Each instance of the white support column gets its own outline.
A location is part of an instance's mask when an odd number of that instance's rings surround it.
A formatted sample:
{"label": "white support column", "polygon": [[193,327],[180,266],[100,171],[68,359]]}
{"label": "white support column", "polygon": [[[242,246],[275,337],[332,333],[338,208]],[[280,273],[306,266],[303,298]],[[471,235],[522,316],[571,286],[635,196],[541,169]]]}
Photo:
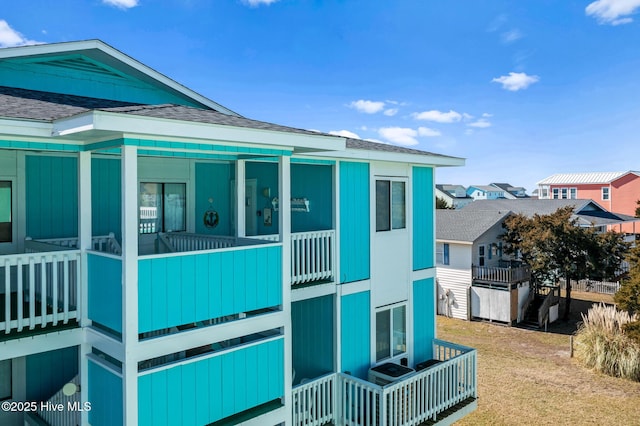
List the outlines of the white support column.
{"label": "white support column", "polygon": [[245,160],[236,160],[236,195],[237,193],[236,202],[236,209],[237,213],[236,218],[236,237],[245,237],[246,235],[246,183]]}
{"label": "white support column", "polygon": [[[81,327],[87,327],[90,323],[88,316],[88,273],[87,250],[92,249],[92,204],[91,181],[92,171],[91,156],[91,152],[80,152],[78,158],[78,189],[79,193],[78,200],[78,248],[82,250],[81,259],[81,275],[79,285],[79,295],[80,323]],[[88,402],[88,360],[86,355],[91,352],[91,345],[83,343],[79,348],[80,397],[82,403]],[[88,424],[88,412],[82,410],[81,415],[81,424]]]}
{"label": "white support column", "polygon": [[284,404],[286,412],[286,425],[292,424],[292,373],[293,369],[292,358],[292,339],[291,298],[291,198],[290,190],[291,186],[290,160],[290,156],[280,156],[278,164],[278,185],[279,213],[278,217],[279,229],[279,235],[282,246],[282,307],[285,322],[284,327]]}
{"label": "white support column", "polygon": [[333,227],[335,230],[335,248],[332,253],[332,258],[334,274],[334,281],[338,287],[335,295],[334,312],[334,372],[341,372],[341,292],[340,285],[341,281],[340,274],[340,214],[340,174],[339,170],[341,162],[337,161],[333,167],[333,203],[334,207],[333,212]]}
{"label": "white support column", "polygon": [[122,293],[122,343],[124,347],[124,361],[122,366],[123,388],[123,420],[125,425],[136,425],[138,421],[138,366],[134,355],[138,341],[138,193],[137,150],[136,146],[121,145],[122,199]]}

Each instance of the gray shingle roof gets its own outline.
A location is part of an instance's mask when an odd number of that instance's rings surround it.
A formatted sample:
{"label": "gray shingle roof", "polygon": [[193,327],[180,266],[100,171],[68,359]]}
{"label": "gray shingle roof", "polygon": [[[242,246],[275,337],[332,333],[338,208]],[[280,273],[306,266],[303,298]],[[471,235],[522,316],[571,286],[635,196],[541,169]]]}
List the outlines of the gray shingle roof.
{"label": "gray shingle roof", "polygon": [[473,242],[495,225],[502,222],[512,212],[488,211],[478,211],[468,210],[464,209],[454,210],[442,209],[436,210],[436,239],[454,241]]}
{"label": "gray shingle roof", "polygon": [[[246,128],[312,135],[335,136],[319,132],[279,125],[232,115],[211,110],[171,104],[147,105],[70,95],[6,87],[0,86],[0,117],[50,122],[91,111],[100,111],[165,119],[222,125]],[[445,158],[455,158],[452,157],[404,147],[348,138],[345,146],[350,149],[419,155],[434,156]]]}

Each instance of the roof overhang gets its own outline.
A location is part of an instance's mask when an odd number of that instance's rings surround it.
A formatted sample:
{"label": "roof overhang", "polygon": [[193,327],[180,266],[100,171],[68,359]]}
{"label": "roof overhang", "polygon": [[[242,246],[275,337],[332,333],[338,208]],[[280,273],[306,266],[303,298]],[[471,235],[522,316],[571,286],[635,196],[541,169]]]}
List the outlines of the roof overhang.
{"label": "roof overhang", "polygon": [[464,166],[466,160],[463,158],[440,155],[419,154],[401,153],[385,151],[368,150],[360,149],[346,149],[340,152],[320,152],[313,155],[316,156],[322,156],[352,160],[382,161],[407,163],[421,165],[425,165],[437,167],[449,167]]}

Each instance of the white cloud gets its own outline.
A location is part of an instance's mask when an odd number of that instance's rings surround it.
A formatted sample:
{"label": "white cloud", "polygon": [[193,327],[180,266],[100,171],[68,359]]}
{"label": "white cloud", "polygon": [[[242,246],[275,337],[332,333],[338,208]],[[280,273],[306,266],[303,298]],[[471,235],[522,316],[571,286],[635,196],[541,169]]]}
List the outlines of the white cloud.
{"label": "white cloud", "polygon": [[22,34],[10,27],[10,25],[4,20],[0,20],[0,48],[20,46],[38,44],[39,42],[27,39]]}
{"label": "white cloud", "polygon": [[329,131],[329,134],[339,136],[350,138],[359,139],[361,139],[359,135],[350,131],[346,130],[341,130],[337,131],[331,130],[333,131]]}
{"label": "white cloud", "polygon": [[124,10],[125,9],[129,9],[138,6],[138,0],[102,0],[103,3],[107,5],[116,7]]}
{"label": "white cloud", "polygon": [[473,119],[474,117],[474,116],[465,112],[466,113],[462,113],[463,121],[468,121]]}
{"label": "white cloud", "polygon": [[397,114],[398,110],[397,108],[389,108],[391,109],[387,109],[382,113],[386,116],[393,116]]}
{"label": "white cloud", "polygon": [[494,115],[489,113],[484,113],[483,112],[482,117],[487,118],[491,117]]}
{"label": "white cloud", "polygon": [[628,16],[634,14],[639,7],[640,9],[640,0],[598,0],[589,4],[585,10],[586,14],[595,18],[599,24],[603,24],[618,25],[630,23],[634,20]]}
{"label": "white cloud", "polygon": [[257,7],[264,4],[265,5],[269,5],[273,3],[275,3],[280,0],[242,0],[242,2],[252,7]]}
{"label": "white cloud", "polygon": [[472,129],[466,129],[465,131],[465,135],[469,136],[474,134],[476,132]]}
{"label": "white cloud", "polygon": [[419,144],[415,136],[418,136],[418,132],[415,130],[410,128],[392,127],[388,127],[386,128],[381,128],[377,131],[381,137],[387,140],[400,145],[411,146]]}
{"label": "white cloud", "polygon": [[437,130],[426,127],[420,127],[419,126],[418,131],[419,136],[428,137],[434,137],[441,136],[441,132]]}
{"label": "white cloud", "polygon": [[501,41],[505,44],[509,44],[514,42],[523,37],[523,35],[521,31],[517,29],[512,29],[510,30],[502,33],[501,36]]}
{"label": "white cloud", "polygon": [[379,112],[384,109],[385,103],[380,101],[359,100],[351,102],[348,106],[351,108],[355,109],[360,112],[363,112],[369,114],[374,114]]}
{"label": "white cloud", "polygon": [[496,82],[502,84],[503,89],[511,91],[516,91],[520,90],[525,89],[529,86],[539,81],[539,77],[534,75],[533,76],[525,74],[524,72],[520,73],[510,72],[508,76],[503,76],[496,78],[492,79],[492,82]]}
{"label": "white cloud", "polygon": [[487,120],[483,118],[471,123],[469,123],[466,125],[470,127],[481,128],[486,128],[491,127],[491,123]]}
{"label": "white cloud", "polygon": [[435,110],[426,111],[412,114],[413,117],[418,120],[431,121],[442,123],[449,123],[458,122],[462,119],[462,115],[455,111],[451,110],[448,112],[443,112]]}

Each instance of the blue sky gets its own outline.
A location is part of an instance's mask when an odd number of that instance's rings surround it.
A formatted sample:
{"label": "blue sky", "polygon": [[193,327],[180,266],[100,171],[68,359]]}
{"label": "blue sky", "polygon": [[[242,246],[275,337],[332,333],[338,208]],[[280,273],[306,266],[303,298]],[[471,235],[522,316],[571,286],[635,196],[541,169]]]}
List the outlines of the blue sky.
{"label": "blue sky", "polygon": [[532,191],[536,182],[554,173],[574,172],[640,170],[640,0],[557,1],[543,0],[461,0],[455,1],[393,0],[85,0],[31,0],[27,2],[4,2],[0,11],[0,47],[46,42],[58,42],[97,38],[200,93],[247,117],[301,128],[340,133],[468,159],[464,168],[438,169],[437,183],[482,184],[505,181]]}

